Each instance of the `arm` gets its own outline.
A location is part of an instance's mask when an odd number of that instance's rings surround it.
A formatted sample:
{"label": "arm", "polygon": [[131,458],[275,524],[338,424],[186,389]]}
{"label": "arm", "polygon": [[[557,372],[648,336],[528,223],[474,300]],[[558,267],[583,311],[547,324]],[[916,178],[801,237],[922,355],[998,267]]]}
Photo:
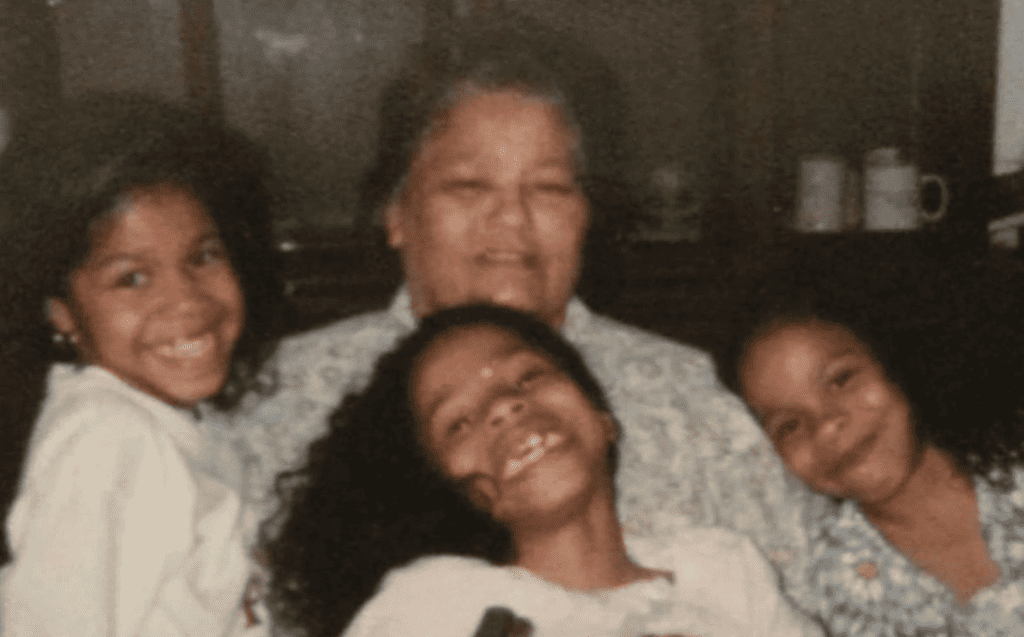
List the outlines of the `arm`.
{"label": "arm", "polygon": [[93,406],[72,416],[78,421],[60,426],[75,429],[38,463],[28,462],[29,478],[21,505],[10,522],[15,560],[3,581],[3,618],[5,635],[139,636],[156,610],[157,593],[186,551],[190,535],[192,500],[170,442],[158,439],[149,425],[152,415],[141,409],[119,405],[117,411],[97,409]]}

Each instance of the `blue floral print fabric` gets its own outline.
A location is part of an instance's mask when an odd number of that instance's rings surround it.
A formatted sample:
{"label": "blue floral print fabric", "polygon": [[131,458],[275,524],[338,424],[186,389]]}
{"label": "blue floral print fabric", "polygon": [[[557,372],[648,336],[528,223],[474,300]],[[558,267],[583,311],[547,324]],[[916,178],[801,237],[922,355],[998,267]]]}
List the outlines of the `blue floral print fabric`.
{"label": "blue floral print fabric", "polygon": [[854,501],[849,500],[825,506],[811,526],[810,564],[806,586],[789,591],[805,610],[821,618],[833,637],[1011,637],[1024,635],[1024,470],[1018,469],[1013,473],[1014,487],[1008,491],[995,488],[985,479],[977,478],[975,482],[980,519],[991,557],[1002,569],[1001,579],[994,585],[981,591],[967,604],[958,604],[949,590],[935,578],[919,569],[889,544],[881,533],[868,521]]}

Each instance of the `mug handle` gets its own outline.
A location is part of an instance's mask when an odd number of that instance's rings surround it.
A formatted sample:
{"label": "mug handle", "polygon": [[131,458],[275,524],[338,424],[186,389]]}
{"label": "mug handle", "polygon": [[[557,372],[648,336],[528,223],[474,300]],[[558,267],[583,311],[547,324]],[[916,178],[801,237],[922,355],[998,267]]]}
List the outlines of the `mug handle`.
{"label": "mug handle", "polygon": [[939,221],[945,216],[949,201],[949,191],[948,186],[944,178],[938,175],[932,174],[921,175],[919,188],[931,183],[936,183],[939,187],[941,196],[939,206],[933,211],[927,211],[919,207],[919,213],[923,221],[930,223]]}

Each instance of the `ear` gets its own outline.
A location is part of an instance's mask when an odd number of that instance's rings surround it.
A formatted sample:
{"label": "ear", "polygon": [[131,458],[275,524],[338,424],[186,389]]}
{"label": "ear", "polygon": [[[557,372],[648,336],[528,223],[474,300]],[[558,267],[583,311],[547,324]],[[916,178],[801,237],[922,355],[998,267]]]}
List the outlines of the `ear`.
{"label": "ear", "polygon": [[384,210],[384,223],[389,247],[397,249],[405,245],[406,223],[406,217],[404,209],[400,201],[401,195],[398,194],[393,197]]}
{"label": "ear", "polygon": [[77,334],[78,328],[72,312],[66,303],[62,300],[53,297],[49,297],[46,302],[46,312],[49,321],[56,331],[69,337]]}

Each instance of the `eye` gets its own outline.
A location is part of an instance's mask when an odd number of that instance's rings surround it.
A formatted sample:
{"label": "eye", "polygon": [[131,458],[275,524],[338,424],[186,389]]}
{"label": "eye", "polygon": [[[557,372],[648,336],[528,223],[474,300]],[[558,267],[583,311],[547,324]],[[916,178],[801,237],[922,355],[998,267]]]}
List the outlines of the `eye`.
{"label": "eye", "polygon": [[534,192],[542,197],[563,199],[574,196],[576,192],[576,186],[573,181],[557,179],[536,181],[532,187]]}
{"label": "eye", "polygon": [[766,427],[770,438],[774,441],[779,442],[784,440],[798,430],[800,426],[800,420],[796,416],[784,415],[770,420]]}
{"label": "eye", "polygon": [[444,433],[446,437],[454,437],[459,435],[467,430],[469,426],[469,418],[461,417],[449,423],[445,426]]}
{"label": "eye", "polygon": [[204,242],[192,256],[190,260],[193,265],[200,267],[207,265],[217,265],[226,263],[228,259],[226,249],[222,242],[218,239]]}
{"label": "eye", "polygon": [[147,274],[138,270],[131,270],[120,275],[117,279],[115,284],[117,287],[128,288],[138,288],[148,284],[149,278]]}
{"label": "eye", "polygon": [[454,179],[443,182],[441,189],[446,193],[460,199],[473,199],[483,194],[487,189],[487,183],[481,180],[471,179]]}
{"label": "eye", "polygon": [[835,373],[831,379],[829,384],[837,389],[842,389],[846,388],[854,377],[858,370],[855,368],[846,368]]}
{"label": "eye", "polygon": [[529,388],[533,382],[544,375],[548,370],[539,366],[528,368],[521,373],[514,383],[514,388],[520,390]]}

